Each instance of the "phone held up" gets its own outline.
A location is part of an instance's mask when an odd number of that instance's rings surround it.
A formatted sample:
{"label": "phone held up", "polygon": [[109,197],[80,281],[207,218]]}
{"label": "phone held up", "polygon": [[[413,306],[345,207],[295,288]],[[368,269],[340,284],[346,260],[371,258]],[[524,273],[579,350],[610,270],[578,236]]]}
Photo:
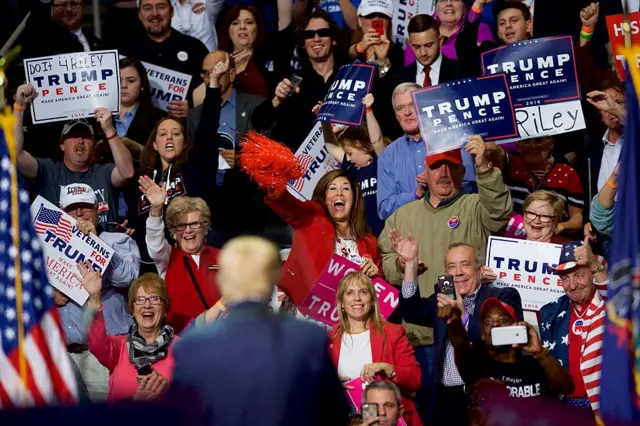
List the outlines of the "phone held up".
{"label": "phone held up", "polygon": [[491,340],[493,346],[502,346],[520,344],[526,344],[528,341],[528,336],[527,327],[523,325],[514,325],[516,326],[495,327],[491,329]]}
{"label": "phone held up", "polygon": [[379,36],[381,36],[385,34],[384,24],[384,20],[380,19],[373,19],[372,22],[372,28],[377,32]]}
{"label": "phone held up", "polygon": [[372,418],[377,416],[377,404],[371,403],[364,403],[361,407],[361,411],[363,420],[365,421]]}
{"label": "phone held up", "polygon": [[438,283],[440,290],[440,292],[450,297],[455,300],[456,298],[455,288],[454,284],[453,275],[449,274],[445,275],[438,276]]}
{"label": "phone held up", "polygon": [[300,75],[293,74],[290,79],[292,85],[292,89],[290,91],[288,96],[292,96],[300,85],[303,79]]}

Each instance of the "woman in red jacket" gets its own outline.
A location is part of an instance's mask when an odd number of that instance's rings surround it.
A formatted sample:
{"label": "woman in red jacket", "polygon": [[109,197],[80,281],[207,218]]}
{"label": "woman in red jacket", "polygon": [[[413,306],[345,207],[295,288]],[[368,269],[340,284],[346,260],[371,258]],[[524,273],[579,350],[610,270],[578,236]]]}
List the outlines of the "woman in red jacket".
{"label": "woman in red jacket", "polygon": [[337,368],[340,379],[344,382],[360,377],[362,381],[370,383],[378,376],[385,380],[393,381],[402,392],[401,402],[404,409],[403,417],[408,426],[422,426],[421,422],[413,400],[414,395],[421,387],[421,370],[413,349],[406,336],[402,326],[388,323],[381,318],[376,293],[370,279],[362,272],[352,272],[341,280],[337,294],[337,303],[340,313],[339,323],[331,330],[329,351],[333,361]]}
{"label": "woman in red jacket", "polygon": [[284,221],[294,228],[292,250],[284,266],[279,287],[291,298],[295,305],[300,306],[309,293],[332,255],[336,253],[360,265],[361,271],[370,277],[381,276],[381,258],[375,237],[370,231],[364,212],[364,203],[357,180],[340,170],[329,171],[322,177],[315,188],[312,201],[302,202],[285,190],[279,197],[267,197],[266,202]]}

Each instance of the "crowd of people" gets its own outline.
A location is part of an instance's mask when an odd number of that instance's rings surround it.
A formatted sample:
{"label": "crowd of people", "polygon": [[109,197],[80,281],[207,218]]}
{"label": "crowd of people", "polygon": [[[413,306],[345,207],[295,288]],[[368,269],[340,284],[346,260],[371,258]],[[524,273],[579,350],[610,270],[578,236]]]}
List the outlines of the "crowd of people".
{"label": "crowd of people", "polygon": [[[488,425],[496,404],[522,408],[522,421],[552,412],[594,425],[599,413],[599,384],[609,256],[625,118],[625,91],[606,46],[605,15],[623,12],[619,0],[535,6],[535,24],[529,3],[518,0],[434,0],[434,15],[418,14],[407,21],[404,47],[392,26],[397,1],[387,0],[246,0],[104,0],[108,12],[103,40],[86,29],[85,2],[78,0],[45,0],[28,3],[32,14],[19,40],[25,58],[113,49],[119,52],[120,112],[98,106],[90,118],[34,125],[29,110],[39,93],[24,77],[20,63],[8,71],[16,128],[17,167],[34,197],[38,194],[74,218],[81,233],[97,236],[114,249],[112,261],[102,274],[83,261],[77,266],[89,298],[83,307],[57,289],[54,298],[85,401],[160,400],[173,398],[206,413],[209,424]],[[411,93],[416,90],[482,74],[481,54],[495,47],[540,37],[573,34],[587,129],[500,145],[470,135],[463,148],[428,156]],[[244,140],[251,131],[261,132],[296,153],[317,121],[317,115],[340,67],[355,60],[377,65],[370,93],[364,98],[365,122],[361,128],[322,123],[326,151],[340,166],[321,177],[309,200],[258,185],[250,172],[240,166]],[[522,220],[521,240],[563,245],[551,271],[560,278],[563,295],[528,318],[518,289],[493,286],[498,274],[485,264],[489,236],[514,236],[506,231],[517,220]],[[338,323],[330,328],[293,320],[334,253],[361,267],[342,278],[336,296]],[[170,100],[165,111],[156,107],[144,62],[192,76],[185,100]],[[375,278],[382,278],[400,290],[399,308],[387,320],[381,316]],[[523,327],[524,342],[506,345],[494,341],[496,328]],[[349,409],[345,395],[359,377],[365,385],[362,398]],[[451,275],[455,292],[448,292],[441,277]],[[375,417],[360,409],[361,405],[375,405]],[[527,410],[521,399],[535,400]]]}

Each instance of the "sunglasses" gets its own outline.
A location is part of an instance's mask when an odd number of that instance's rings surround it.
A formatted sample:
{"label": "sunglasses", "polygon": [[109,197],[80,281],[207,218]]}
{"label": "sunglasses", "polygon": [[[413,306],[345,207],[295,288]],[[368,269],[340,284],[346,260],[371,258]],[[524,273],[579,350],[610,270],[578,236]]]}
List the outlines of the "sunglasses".
{"label": "sunglasses", "polygon": [[313,39],[317,35],[321,38],[331,37],[332,36],[332,32],[330,28],[320,28],[322,29],[312,30],[307,30],[303,31],[303,36],[305,40]]}

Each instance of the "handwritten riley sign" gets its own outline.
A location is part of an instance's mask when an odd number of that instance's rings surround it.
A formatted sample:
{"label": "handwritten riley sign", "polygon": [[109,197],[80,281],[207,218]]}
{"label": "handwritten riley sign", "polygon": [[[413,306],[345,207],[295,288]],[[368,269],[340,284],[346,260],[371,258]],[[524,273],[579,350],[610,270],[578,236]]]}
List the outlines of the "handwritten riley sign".
{"label": "handwritten riley sign", "polygon": [[[336,325],[339,320],[339,312],[336,302],[336,298],[340,280],[346,275],[351,272],[361,270],[358,265],[336,254],[333,254],[324,270],[322,272],[316,283],[302,305],[298,307],[300,312],[324,323],[330,326]],[[373,278],[372,282],[377,295],[380,313],[384,319],[387,319],[399,304],[399,294],[398,290],[380,278]]]}
{"label": "handwritten riley sign", "polygon": [[538,310],[546,304],[565,294],[560,277],[552,273],[551,268],[556,266],[560,257],[561,245],[531,241],[490,236],[488,242],[486,264],[499,276],[493,284],[498,287],[513,287],[520,293],[523,309],[532,310]]}
{"label": "handwritten riley sign", "polygon": [[95,109],[99,107],[105,107],[115,114],[119,111],[120,99],[119,57],[116,49],[106,51],[82,52],[45,57],[24,59],[24,64],[27,81],[33,85],[38,95],[33,101],[31,111],[34,124],[74,119],[93,116]]}
{"label": "handwritten riley sign", "polygon": [[45,265],[49,281],[53,286],[82,307],[88,297],[88,293],[81,284],[79,271],[76,266],[78,262],[91,261],[94,270],[104,273],[110,262],[113,254],[113,249],[94,234],[86,235],[75,226],[76,220],[39,195],[30,207],[34,227],[42,245],[45,258]]}
{"label": "handwritten riley sign", "polygon": [[515,112],[516,120],[521,139],[526,139],[569,132],[584,129],[585,123],[580,100],[581,96],[575,60],[572,36],[561,36],[535,39],[502,46],[484,53],[482,59],[484,74],[489,75],[500,73],[506,73]]}

